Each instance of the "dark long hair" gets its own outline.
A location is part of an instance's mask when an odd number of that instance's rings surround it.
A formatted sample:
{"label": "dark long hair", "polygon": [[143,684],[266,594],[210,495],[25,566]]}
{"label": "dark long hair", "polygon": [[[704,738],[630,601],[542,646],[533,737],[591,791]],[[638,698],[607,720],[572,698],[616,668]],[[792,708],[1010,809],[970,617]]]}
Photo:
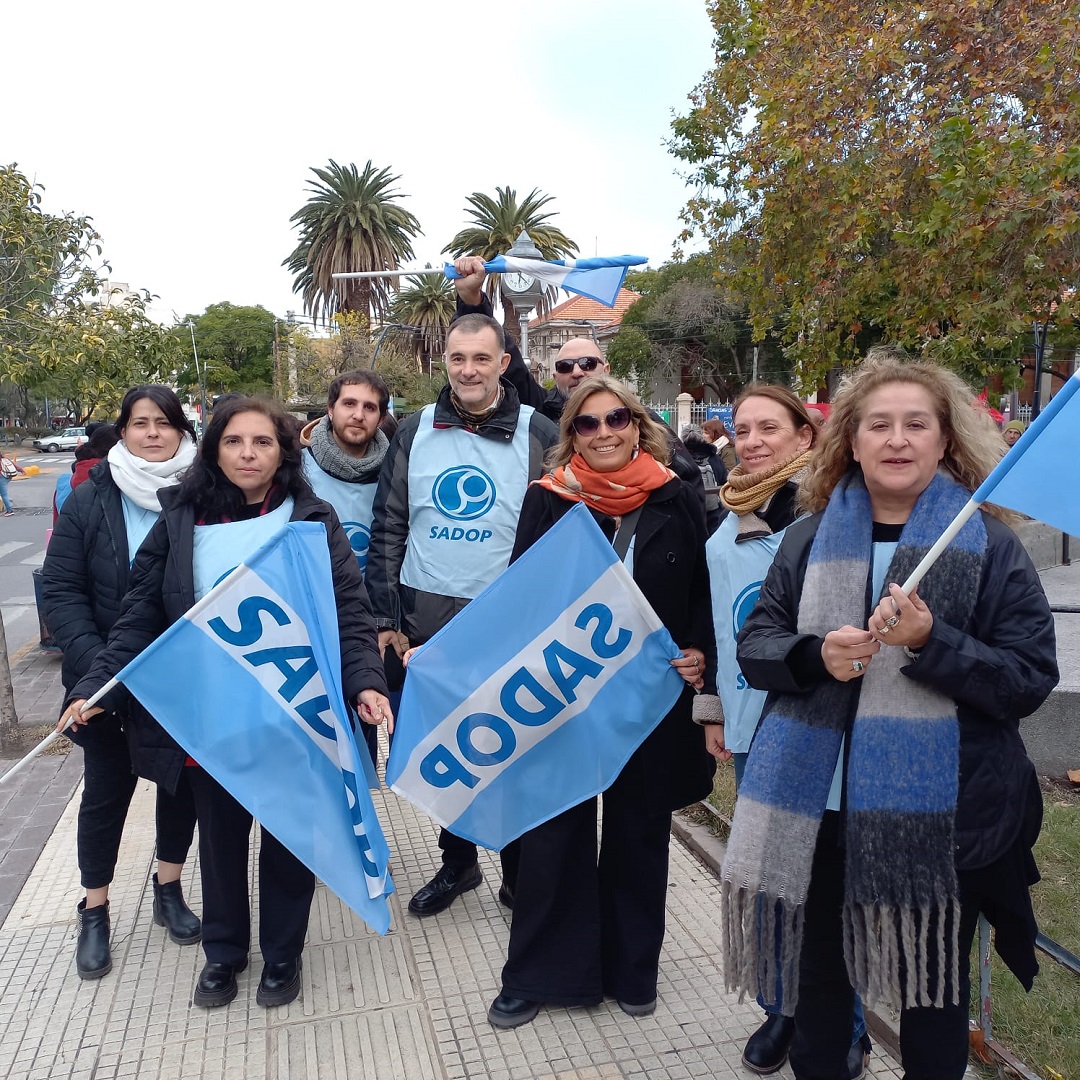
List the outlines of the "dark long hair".
{"label": "dark long hair", "polygon": [[218,463],[219,446],[223,433],[233,417],[246,412],[257,412],[271,420],[282,455],[281,463],[274,477],[274,484],[283,494],[295,497],[311,494],[311,490],[303,474],[300,443],[295,422],[277,402],[264,398],[237,396],[216,407],[206,431],[196,459],[181,481],[177,502],[193,504],[197,518],[214,521],[235,517],[243,508],[246,501],[244,493],[224,475]]}
{"label": "dark long hair", "polygon": [[178,430],[189,435],[194,443],[198,439],[193,425],[184,413],[182,405],[177,395],[171,388],[156,384],[144,384],[128,389],[122,401],[119,417],[114,426],[117,436],[122,438],[122,433],[130,421],[132,412],[136,403],[144,398],[150,400],[159,407],[171,425]]}

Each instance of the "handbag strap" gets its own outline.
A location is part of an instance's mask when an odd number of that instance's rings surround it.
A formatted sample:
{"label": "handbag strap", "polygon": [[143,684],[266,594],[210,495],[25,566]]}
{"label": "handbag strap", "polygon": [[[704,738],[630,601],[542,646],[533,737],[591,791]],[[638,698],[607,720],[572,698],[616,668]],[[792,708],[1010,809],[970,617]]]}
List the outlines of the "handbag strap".
{"label": "handbag strap", "polygon": [[643,506],[639,506],[633,510],[621,516],[620,526],[613,541],[613,547],[620,560],[624,562],[637,526]]}

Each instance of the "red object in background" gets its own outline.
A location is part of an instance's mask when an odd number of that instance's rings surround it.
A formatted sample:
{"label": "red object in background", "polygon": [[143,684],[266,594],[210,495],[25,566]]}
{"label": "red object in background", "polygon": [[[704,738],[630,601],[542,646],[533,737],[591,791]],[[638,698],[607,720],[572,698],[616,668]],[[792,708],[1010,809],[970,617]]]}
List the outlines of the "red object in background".
{"label": "red object in background", "polygon": [[976,399],[996,423],[1000,424],[1004,422],[1004,418],[1003,414],[993,407],[989,406],[987,394],[986,388],[980,393]]}
{"label": "red object in background", "polygon": [[831,403],[806,403],[806,408],[809,410],[815,410],[819,412],[828,420],[831,410]]}

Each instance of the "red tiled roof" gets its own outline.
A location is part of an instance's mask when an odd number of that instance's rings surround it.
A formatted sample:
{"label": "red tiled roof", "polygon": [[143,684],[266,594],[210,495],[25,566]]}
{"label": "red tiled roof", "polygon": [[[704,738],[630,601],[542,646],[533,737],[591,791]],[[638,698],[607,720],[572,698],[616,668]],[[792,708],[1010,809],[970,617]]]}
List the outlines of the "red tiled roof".
{"label": "red tiled roof", "polygon": [[529,322],[530,329],[542,327],[549,324],[564,321],[587,321],[598,324],[617,324],[631,305],[641,298],[641,295],[622,287],[613,307],[609,307],[594,300],[581,296],[574,296],[553,308],[546,316],[535,318]]}

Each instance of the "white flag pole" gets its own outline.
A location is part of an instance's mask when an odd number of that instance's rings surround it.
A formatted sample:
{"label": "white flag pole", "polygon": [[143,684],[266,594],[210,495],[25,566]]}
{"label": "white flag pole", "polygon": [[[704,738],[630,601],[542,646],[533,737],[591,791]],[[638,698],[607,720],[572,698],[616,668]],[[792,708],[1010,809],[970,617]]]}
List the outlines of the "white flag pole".
{"label": "white flag pole", "polygon": [[403,277],[419,275],[444,274],[444,267],[426,267],[417,269],[403,270],[386,270],[363,272],[335,273],[331,275],[332,279],[338,280],[347,279],[365,279]]}
{"label": "white flag pole", "polygon": [[[189,620],[198,615],[226,589],[250,571],[246,564],[241,563],[186,612],[183,617]],[[63,732],[54,730],[0,778],[0,786],[19,773],[33,760],[55,743]],[[86,712],[120,684],[118,678],[113,677],[83,704],[81,712]]]}
{"label": "white flag pole", "polygon": [[901,586],[903,591],[907,596],[916,589],[925,575],[967,522],[980,507],[981,503],[972,498],[961,510]]}

